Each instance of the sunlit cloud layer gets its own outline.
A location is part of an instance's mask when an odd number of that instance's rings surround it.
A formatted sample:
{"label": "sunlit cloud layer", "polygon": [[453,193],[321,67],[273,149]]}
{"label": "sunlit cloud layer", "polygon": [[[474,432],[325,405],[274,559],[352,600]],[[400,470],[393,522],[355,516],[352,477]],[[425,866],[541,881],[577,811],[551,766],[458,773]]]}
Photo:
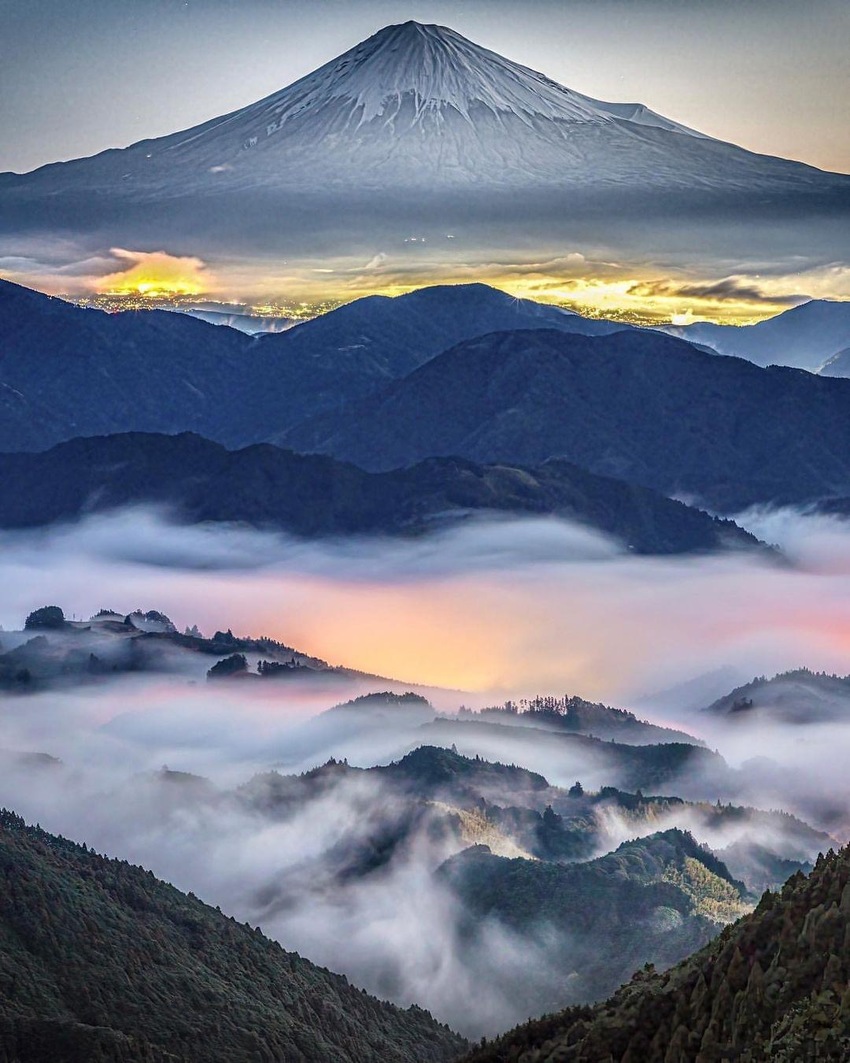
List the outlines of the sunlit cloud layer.
{"label": "sunlit cloud layer", "polygon": [[[611,261],[575,250],[554,259],[520,261],[483,260],[465,263],[454,258],[443,261],[420,255],[415,261],[380,251],[368,262],[333,261],[330,266],[289,266],[285,263],[214,260],[162,250],[150,251],[115,248],[57,265],[42,247],[34,246],[30,257],[0,257],[0,276],[52,294],[73,298],[110,297],[110,305],[145,306],[167,305],[169,300],[202,298],[228,304],[236,303],[261,316],[275,307],[303,304],[317,311],[372,294],[399,295],[429,284],[488,283],[514,295],[560,305],[586,315],[650,324],[681,324],[702,320],[745,324],[768,318],[810,298],[850,299],[850,267],[840,263],[796,270],[793,262],[716,276],[678,268],[665,270],[664,264]],[[60,260],[70,252],[65,246],[53,250]]]}
{"label": "sunlit cloud layer", "polygon": [[203,261],[199,258],[174,256],[164,251],[146,252],[112,248],[109,254],[124,264],[123,268],[99,278],[94,282],[97,294],[136,295],[153,300],[165,296],[194,296],[203,294],[216,286],[215,278],[209,274]]}

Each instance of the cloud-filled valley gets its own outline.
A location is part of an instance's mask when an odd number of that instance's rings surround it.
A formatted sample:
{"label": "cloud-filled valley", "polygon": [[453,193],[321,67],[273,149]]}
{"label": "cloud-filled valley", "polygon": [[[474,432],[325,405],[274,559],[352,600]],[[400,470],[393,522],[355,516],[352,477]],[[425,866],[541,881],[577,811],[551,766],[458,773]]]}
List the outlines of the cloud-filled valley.
{"label": "cloud-filled valley", "polygon": [[54,601],[83,618],[113,602],[163,609],[177,624],[271,635],[333,662],[412,683],[508,695],[573,689],[594,697],[637,699],[717,669],[733,666],[742,680],[803,665],[841,672],[850,631],[846,592],[850,538],[841,519],[780,513],[752,516],[751,528],[786,550],[784,556],[731,553],[684,559],[634,557],[614,542],[568,522],[551,519],[474,522],[414,539],[356,538],[313,542],[223,525],[191,527],[170,523],[152,511],[134,510],[33,532],[3,532],[3,626],[14,627],[36,605]]}
{"label": "cloud-filled valley", "polygon": [[[0,781],[0,800],[45,827],[140,864],[385,997],[423,1004],[466,1033],[493,1032],[540,1010],[542,987],[552,978],[569,998],[563,956],[588,948],[578,929],[549,916],[528,925],[521,906],[467,930],[469,895],[438,869],[465,845],[478,840],[505,857],[529,856],[527,838],[500,813],[466,807],[456,790],[415,799],[415,814],[364,767],[398,760],[419,747],[454,747],[460,756],[524,765],[564,790],[580,778],[589,794],[607,786],[689,798],[706,804],[628,808],[613,796],[584,814],[584,860],[669,829],[684,830],[757,877],[814,857],[826,838],[781,817],[770,824],[707,818],[715,803],[790,810],[839,839],[848,830],[843,764],[850,735],[847,723],[789,725],[768,715],[750,723],[695,711],[739,682],[799,665],[842,672],[849,532],[840,520],[786,513],[752,515],[751,526],[787,550],[785,557],[736,554],[681,560],[636,557],[588,531],[556,520],[484,522],[409,540],[307,543],[243,528],[178,526],[153,512],[131,511],[37,532],[4,532],[0,574],[5,588],[0,645],[5,652],[33,635],[11,633],[31,609],[54,601],[81,619],[106,606],[158,608],[182,626],[269,635],[289,646],[396,682],[359,677],[262,683],[205,681],[210,658],[174,651],[159,672],[95,677],[80,685],[64,680],[40,692],[3,698],[0,746],[13,755]],[[533,694],[564,691],[636,709],[638,715],[689,732],[720,751],[727,764],[708,753],[678,774],[658,775],[649,760],[612,758],[605,743],[517,725],[510,718],[452,714]],[[432,699],[432,714],[336,717],[325,725],[319,713],[347,699],[380,689],[407,690],[411,685]],[[351,764],[308,796],[269,806],[243,786],[274,767],[284,777],[316,768],[330,758]],[[484,790],[489,806],[537,808],[554,799],[506,787]],[[697,913],[676,933],[702,935]],[[49,753],[62,763],[20,759],[20,753]],[[461,867],[464,875],[499,874],[499,868]],[[65,636],[89,650],[85,631]]]}

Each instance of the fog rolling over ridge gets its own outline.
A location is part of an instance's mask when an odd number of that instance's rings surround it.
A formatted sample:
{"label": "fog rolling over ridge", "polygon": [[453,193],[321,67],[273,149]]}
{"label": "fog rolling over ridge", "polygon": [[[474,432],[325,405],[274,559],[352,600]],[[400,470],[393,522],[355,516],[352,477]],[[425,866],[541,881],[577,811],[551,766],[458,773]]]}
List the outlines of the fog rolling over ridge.
{"label": "fog rolling over ridge", "polygon": [[226,525],[174,526],[153,511],[130,510],[36,531],[2,533],[5,592],[0,624],[15,626],[36,605],[58,600],[67,612],[87,616],[117,600],[166,611],[179,625],[270,635],[330,661],[404,681],[508,695],[573,689],[592,697],[631,699],[728,665],[738,668],[741,680],[801,665],[842,672],[848,627],[843,585],[848,565],[846,525],[838,518],[794,516],[791,511],[752,519],[752,526],[772,542],[788,542],[790,562],[769,555],[732,553],[687,559],[637,558],[614,541],[563,520],[544,519],[476,522],[413,539],[350,538],[312,542]]}

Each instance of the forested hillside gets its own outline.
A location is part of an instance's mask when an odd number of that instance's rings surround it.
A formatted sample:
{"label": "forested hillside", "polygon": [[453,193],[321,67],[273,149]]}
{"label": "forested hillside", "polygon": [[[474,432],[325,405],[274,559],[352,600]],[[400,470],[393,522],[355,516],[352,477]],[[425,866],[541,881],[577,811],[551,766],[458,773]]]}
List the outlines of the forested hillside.
{"label": "forested hillside", "polygon": [[343,978],[288,952],[247,925],[243,925],[125,861],[107,859],[81,846],[27,825],[15,814],[2,810],[0,822],[0,1063],[242,1063],[277,1060],[292,1063],[401,1063],[450,1060],[465,1042],[418,1007],[402,1010],[367,995]]}

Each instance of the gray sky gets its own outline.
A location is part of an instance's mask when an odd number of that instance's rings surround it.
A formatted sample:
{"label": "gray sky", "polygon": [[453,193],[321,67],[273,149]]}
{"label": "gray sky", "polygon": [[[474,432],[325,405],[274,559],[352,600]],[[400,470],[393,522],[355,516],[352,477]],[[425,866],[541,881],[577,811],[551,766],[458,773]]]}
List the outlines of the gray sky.
{"label": "gray sky", "polygon": [[247,104],[286,85],[387,24],[411,19],[448,25],[481,44],[535,68],[578,91],[610,101],[637,101],[709,134],[756,150],[850,173],[850,4],[845,0],[617,0],[329,0],[74,0],[0,0],[0,170],[26,171],[47,162],[71,158],[173,132]]}

